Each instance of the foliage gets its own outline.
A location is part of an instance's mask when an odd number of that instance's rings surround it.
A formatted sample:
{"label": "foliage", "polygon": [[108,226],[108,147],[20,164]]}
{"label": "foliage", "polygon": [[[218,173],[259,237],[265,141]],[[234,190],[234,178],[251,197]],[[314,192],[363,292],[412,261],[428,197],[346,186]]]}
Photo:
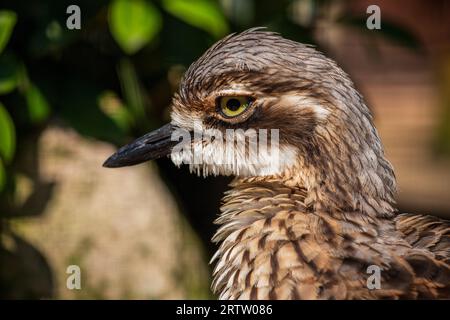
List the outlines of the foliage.
{"label": "foliage", "polygon": [[10,37],[15,24],[17,20],[17,16],[15,12],[7,10],[3,10],[1,11],[0,12],[0,53],[1,53],[9,40]]}
{"label": "foliage", "polygon": [[109,13],[108,20],[111,32],[114,38],[124,51],[129,54],[135,53],[153,39],[157,34],[161,27],[161,15],[151,2],[146,2],[143,0],[114,0],[109,7]]}
{"label": "foliage", "polygon": [[190,1],[178,0],[163,0],[163,7],[168,12],[189,24],[204,30],[217,38],[224,36],[228,31],[228,26],[224,16],[218,4],[212,1],[204,0],[194,0]]}

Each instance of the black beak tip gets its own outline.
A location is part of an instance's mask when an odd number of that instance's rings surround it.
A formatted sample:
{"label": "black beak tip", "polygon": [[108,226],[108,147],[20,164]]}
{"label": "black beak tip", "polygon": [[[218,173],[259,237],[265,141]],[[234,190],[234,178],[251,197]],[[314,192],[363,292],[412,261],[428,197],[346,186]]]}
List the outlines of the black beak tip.
{"label": "black beak tip", "polygon": [[173,130],[173,127],[170,123],[162,127],[141,137],[130,143],[122,147],[113,154],[103,163],[103,167],[110,168],[115,168],[136,165],[151,160],[160,158],[169,154],[174,143],[171,139],[171,135]]}
{"label": "black beak tip", "polygon": [[116,154],[112,154],[106,161],[105,160],[102,166],[106,168],[114,168],[118,167],[118,166],[115,160],[116,160],[115,158]]}

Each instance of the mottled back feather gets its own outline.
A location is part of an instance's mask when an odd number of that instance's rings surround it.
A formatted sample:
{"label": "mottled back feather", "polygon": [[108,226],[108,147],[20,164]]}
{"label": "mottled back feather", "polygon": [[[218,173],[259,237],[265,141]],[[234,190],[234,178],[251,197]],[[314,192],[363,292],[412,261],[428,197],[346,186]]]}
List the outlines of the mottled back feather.
{"label": "mottled back feather", "polygon": [[[370,218],[359,212],[337,212],[332,214],[323,212],[309,212],[304,204],[305,190],[288,187],[276,181],[258,181],[254,179],[235,180],[225,198],[221,216],[215,222],[222,224],[213,240],[223,242],[213,259],[216,263],[214,274],[213,290],[223,299],[389,299],[450,298],[449,223],[430,216],[400,215],[393,220],[388,218]],[[366,270],[371,264],[381,268],[381,289],[368,289],[367,282],[370,275]]]}

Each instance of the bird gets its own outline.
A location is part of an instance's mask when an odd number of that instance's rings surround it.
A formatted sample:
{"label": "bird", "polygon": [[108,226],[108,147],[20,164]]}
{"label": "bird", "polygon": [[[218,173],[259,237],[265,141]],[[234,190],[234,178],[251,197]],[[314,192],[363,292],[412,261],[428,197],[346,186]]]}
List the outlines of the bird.
{"label": "bird", "polygon": [[[192,172],[201,175],[226,175],[235,176],[224,196],[216,223],[219,227],[212,240],[218,244],[218,249],[210,261],[214,264],[212,290],[221,299],[267,300],[318,299],[450,299],[450,222],[434,216],[397,212],[395,198],[397,191],[394,169],[387,159],[370,110],[348,75],[332,60],[312,46],[289,40],[264,28],[253,28],[242,32],[229,35],[216,43],[188,68],[172,101],[170,123],[124,146],[105,161],[104,166],[113,168],[133,165],[168,155],[176,165],[187,164]],[[230,132],[252,130],[260,138],[262,130],[274,140],[275,152],[264,151],[262,157],[249,156],[248,151],[236,151],[236,141],[225,145],[218,137]],[[180,137],[193,152],[180,152]],[[201,161],[192,161],[196,152]]]}

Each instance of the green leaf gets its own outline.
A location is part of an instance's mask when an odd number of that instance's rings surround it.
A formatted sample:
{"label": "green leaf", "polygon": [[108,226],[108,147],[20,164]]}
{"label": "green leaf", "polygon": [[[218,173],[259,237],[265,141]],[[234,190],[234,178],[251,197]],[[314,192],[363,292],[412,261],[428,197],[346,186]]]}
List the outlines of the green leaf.
{"label": "green leaf", "polygon": [[11,161],[15,151],[15,143],[16,141],[14,124],[9,114],[3,105],[0,102],[0,156],[7,162]]}
{"label": "green leaf", "polygon": [[6,184],[6,171],[2,161],[0,157],[0,192],[2,192]]}
{"label": "green leaf", "polygon": [[165,10],[185,22],[193,26],[206,31],[215,37],[219,38],[228,33],[228,24],[219,6],[215,1],[207,0],[163,0],[162,4]]}
{"label": "green leaf", "polygon": [[143,0],[115,0],[110,4],[108,17],[109,27],[112,35],[121,48],[128,54],[132,54],[138,51],[153,39],[159,31],[161,29],[162,21],[160,14],[154,5]]}
{"label": "green leaf", "polygon": [[7,10],[0,10],[0,53],[2,52],[9,40],[17,20],[17,16],[15,12]]}
{"label": "green leaf", "polygon": [[125,104],[129,107],[130,113],[135,123],[139,123],[146,120],[144,101],[143,93],[141,89],[136,71],[133,65],[129,59],[122,59],[118,66],[118,74],[122,90],[125,100]]}
{"label": "green leaf", "polygon": [[16,61],[10,56],[4,55],[0,57],[0,94],[6,94],[14,90],[18,83],[18,76],[17,72],[18,70]]}
{"label": "green leaf", "polygon": [[50,112],[50,107],[45,97],[42,93],[37,86],[30,82],[30,86],[26,89],[25,94],[28,110],[29,115],[31,122],[35,123],[39,123],[45,120],[48,116]]}

